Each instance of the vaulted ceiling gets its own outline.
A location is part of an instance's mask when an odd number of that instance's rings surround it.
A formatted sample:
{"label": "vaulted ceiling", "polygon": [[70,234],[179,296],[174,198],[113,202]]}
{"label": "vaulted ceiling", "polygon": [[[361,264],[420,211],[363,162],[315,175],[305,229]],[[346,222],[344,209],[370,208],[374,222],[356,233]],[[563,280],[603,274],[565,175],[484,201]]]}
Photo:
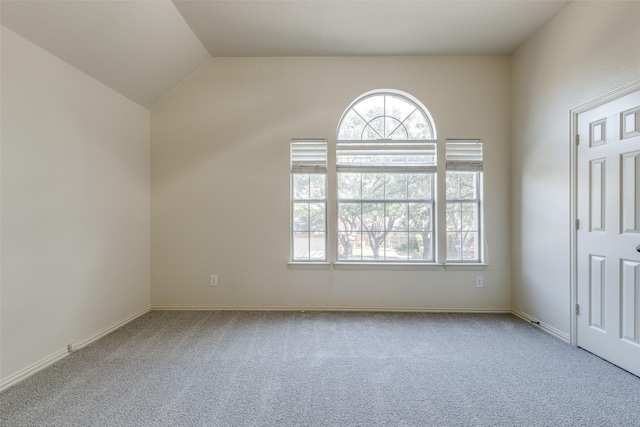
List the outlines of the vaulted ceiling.
{"label": "vaulted ceiling", "polygon": [[102,1],[24,0],[1,0],[1,21],[3,25],[141,105],[150,108],[211,57],[414,55],[508,55],[566,6],[570,1],[542,0],[451,0],[445,1],[423,0],[355,0],[351,1],[319,0],[250,1],[246,0],[106,0]]}

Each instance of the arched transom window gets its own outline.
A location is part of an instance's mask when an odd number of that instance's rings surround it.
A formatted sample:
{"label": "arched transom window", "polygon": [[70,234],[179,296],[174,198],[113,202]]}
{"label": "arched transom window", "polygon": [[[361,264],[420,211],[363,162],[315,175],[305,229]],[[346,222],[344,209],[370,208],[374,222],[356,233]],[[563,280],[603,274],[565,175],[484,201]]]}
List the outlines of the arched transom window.
{"label": "arched transom window", "polygon": [[426,110],[418,101],[411,98],[407,95],[395,92],[377,92],[364,95],[358,99],[347,109],[340,122],[337,136],[339,140],[374,140],[383,139],[406,140],[430,140],[435,139],[435,131],[433,123]]}

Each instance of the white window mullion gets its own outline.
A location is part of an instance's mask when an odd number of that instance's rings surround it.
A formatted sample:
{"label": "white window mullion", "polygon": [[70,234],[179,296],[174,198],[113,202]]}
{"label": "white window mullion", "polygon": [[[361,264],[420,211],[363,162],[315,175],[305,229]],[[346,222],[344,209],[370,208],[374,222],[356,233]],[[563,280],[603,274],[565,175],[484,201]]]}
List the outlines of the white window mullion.
{"label": "white window mullion", "polygon": [[[436,171],[436,185],[434,198],[435,208],[435,216],[434,220],[437,228],[436,233],[436,262],[441,262],[446,260],[446,175],[446,169],[441,167]],[[441,165],[445,164],[445,151],[442,146],[444,142],[440,141],[438,142],[437,157],[437,162]]]}
{"label": "white window mullion", "polygon": [[327,186],[327,259],[334,263],[337,259],[337,247],[338,243],[337,232],[338,228],[337,201],[337,178],[336,169],[335,144],[332,150],[328,150],[328,163]]}

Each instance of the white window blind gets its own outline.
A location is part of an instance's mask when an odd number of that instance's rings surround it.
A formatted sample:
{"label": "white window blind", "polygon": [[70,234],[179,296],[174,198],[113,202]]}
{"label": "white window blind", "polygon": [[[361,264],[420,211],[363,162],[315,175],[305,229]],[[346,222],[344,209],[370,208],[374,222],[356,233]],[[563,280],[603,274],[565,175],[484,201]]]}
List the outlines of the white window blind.
{"label": "white window blind", "polygon": [[338,140],[336,148],[336,172],[434,172],[436,168],[436,140],[388,140]]}
{"label": "white window blind", "polygon": [[471,171],[483,171],[483,144],[481,139],[448,139],[446,142],[446,170]]}
{"label": "white window blind", "polygon": [[291,139],[291,172],[308,174],[313,173],[327,173],[327,143],[326,139]]}

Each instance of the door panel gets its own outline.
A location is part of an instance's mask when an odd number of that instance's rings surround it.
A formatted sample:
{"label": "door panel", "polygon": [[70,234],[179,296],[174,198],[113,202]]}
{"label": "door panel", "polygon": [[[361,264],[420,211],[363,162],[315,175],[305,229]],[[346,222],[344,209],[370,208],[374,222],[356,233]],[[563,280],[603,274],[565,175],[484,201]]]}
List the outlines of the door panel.
{"label": "door panel", "polygon": [[606,258],[601,256],[590,254],[590,273],[589,282],[590,280],[589,310],[590,316],[589,325],[594,328],[605,332],[605,326],[606,276]]}
{"label": "door panel", "polygon": [[635,261],[625,260],[621,260],[621,277],[622,313],[621,318],[622,338],[635,344],[640,345],[640,273],[640,263]]}
{"label": "door panel", "polygon": [[636,184],[640,181],[640,152],[635,152],[622,155],[622,190],[621,194],[622,214],[622,233],[640,233],[640,210],[638,205],[640,186]]}
{"label": "door panel", "polygon": [[577,217],[584,226],[580,226],[577,235],[577,281],[578,285],[577,302],[582,309],[577,317],[577,342],[579,346],[604,358],[635,374],[640,375],[640,90],[582,113],[578,117],[578,131],[581,141],[578,147],[577,170]]}
{"label": "door panel", "polygon": [[591,161],[590,176],[590,215],[591,231],[605,231],[606,215],[605,203],[604,202],[606,198],[606,186],[605,188],[606,180],[605,174],[606,170],[606,159],[597,159]]}

